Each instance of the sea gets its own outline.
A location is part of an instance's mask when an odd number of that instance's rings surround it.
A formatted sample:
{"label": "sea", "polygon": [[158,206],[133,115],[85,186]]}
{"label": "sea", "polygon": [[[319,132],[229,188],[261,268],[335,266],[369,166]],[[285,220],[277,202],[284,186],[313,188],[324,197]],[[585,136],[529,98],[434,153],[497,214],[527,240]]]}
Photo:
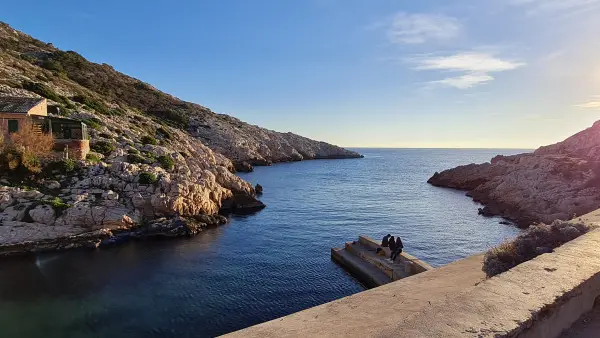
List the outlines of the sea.
{"label": "sea", "polygon": [[331,260],[330,249],[366,235],[379,239],[388,233],[402,237],[407,252],[437,267],[486,250],[520,233],[516,226],[500,224],[501,218],[478,216],[478,206],[464,192],[431,186],[425,182],[435,172],[464,164],[486,162],[498,154],[509,155],[528,151],[499,149],[354,149],[365,156],[361,159],[303,161],[256,168],[254,172],[238,174],[246,180],[264,186],[264,193],[260,198],[268,206],[258,214],[232,217],[227,225],[207,230],[193,238],[139,241],[112,248],[41,254],[0,260],[0,337],[108,337],[211,337],[227,333],[363,291],[366,288]]}

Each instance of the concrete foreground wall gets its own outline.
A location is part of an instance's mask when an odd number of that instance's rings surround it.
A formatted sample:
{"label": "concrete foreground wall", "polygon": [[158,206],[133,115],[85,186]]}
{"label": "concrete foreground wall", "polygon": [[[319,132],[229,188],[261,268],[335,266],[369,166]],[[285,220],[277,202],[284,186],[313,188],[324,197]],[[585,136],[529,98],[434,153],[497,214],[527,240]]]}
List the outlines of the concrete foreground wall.
{"label": "concrete foreground wall", "polygon": [[[473,256],[427,272],[265,323],[232,333],[228,337],[341,337],[533,337],[556,338],[583,314],[592,309],[596,299],[600,294],[600,230],[595,230],[558,248],[552,253],[543,255],[487,280],[481,270],[482,255]],[[580,218],[590,224],[599,224],[600,212],[595,212]]]}

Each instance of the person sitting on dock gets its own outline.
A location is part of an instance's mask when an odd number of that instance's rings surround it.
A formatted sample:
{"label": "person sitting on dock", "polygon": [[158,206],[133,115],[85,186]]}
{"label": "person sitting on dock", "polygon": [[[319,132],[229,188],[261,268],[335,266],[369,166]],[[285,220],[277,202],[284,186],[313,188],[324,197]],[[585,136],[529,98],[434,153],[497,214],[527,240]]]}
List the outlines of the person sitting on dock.
{"label": "person sitting on dock", "polygon": [[391,236],[392,235],[388,234],[387,235],[383,237],[382,243],[382,247],[388,247],[389,243],[389,239]]}
{"label": "person sitting on dock", "polygon": [[388,244],[390,251],[391,258],[396,249],[396,244],[394,236],[390,236],[388,243]]}
{"label": "person sitting on dock", "polygon": [[396,239],[395,245],[394,246],[396,247],[394,251],[391,256],[392,261],[396,261],[395,260],[400,253],[401,255],[403,248],[403,244],[401,239],[399,235]]}

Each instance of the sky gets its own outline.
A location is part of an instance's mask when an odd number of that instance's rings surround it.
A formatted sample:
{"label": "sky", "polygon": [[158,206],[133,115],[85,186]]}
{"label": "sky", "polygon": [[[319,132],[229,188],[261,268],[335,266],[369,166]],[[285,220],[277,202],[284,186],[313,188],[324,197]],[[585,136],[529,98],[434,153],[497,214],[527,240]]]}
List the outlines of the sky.
{"label": "sky", "polygon": [[348,147],[455,147],[478,148],[534,148],[559,141],[590,126],[600,118],[600,0],[252,0],[186,1],[171,0],[117,1],[6,1],[0,10],[0,19],[13,27],[64,50],[74,50],[94,62],[108,64],[179,98],[206,106],[216,112],[229,114],[253,124],[283,132],[291,131],[312,138]]}

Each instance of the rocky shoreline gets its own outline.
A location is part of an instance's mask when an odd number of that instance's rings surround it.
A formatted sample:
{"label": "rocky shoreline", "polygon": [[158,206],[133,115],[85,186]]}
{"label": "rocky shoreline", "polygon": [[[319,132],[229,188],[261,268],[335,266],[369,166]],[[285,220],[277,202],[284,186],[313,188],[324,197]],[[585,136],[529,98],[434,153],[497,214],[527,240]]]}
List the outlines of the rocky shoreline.
{"label": "rocky shoreline", "polygon": [[353,159],[364,158],[364,156],[358,153],[349,151],[343,154],[322,155],[318,155],[311,157],[304,157],[296,159],[290,158],[286,158],[273,161],[271,160],[255,160],[233,161],[234,168],[238,172],[252,172],[256,166],[270,166],[279,163],[296,162],[308,160],[334,160]]}
{"label": "rocky shoreline", "polygon": [[591,127],[574,135],[563,141],[553,145],[542,147],[533,152],[511,156],[496,156],[489,163],[465,165],[435,173],[427,182],[435,186],[464,190],[473,200],[484,205],[479,213],[488,216],[501,216],[512,221],[520,227],[525,228],[534,223],[550,223],[555,220],[568,220],[600,208],[600,120]]}

